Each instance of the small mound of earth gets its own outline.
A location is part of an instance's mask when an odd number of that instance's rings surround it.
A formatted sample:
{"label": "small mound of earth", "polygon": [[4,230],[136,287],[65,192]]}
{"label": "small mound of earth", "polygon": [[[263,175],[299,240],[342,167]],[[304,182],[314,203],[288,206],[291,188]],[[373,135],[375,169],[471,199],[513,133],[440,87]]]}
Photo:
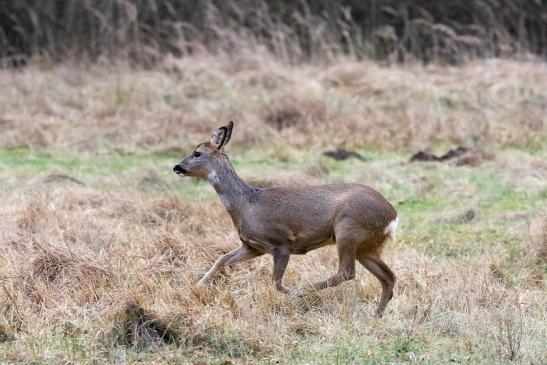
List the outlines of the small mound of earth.
{"label": "small mound of earth", "polygon": [[351,158],[355,158],[362,161],[365,161],[364,157],[363,157],[358,153],[356,151],[348,150],[342,148],[338,148],[334,150],[323,151],[323,155],[334,159],[339,161],[344,160],[350,159]]}
{"label": "small mound of earth", "polygon": [[83,186],[85,185],[83,182],[69,175],[62,173],[50,173],[41,180],[41,182],[45,184],[56,183],[72,183]]}
{"label": "small mound of earth", "polygon": [[472,209],[469,209],[459,214],[455,217],[454,217],[457,222],[469,222],[473,220],[477,217],[477,213]]}
{"label": "small mound of earth", "polygon": [[435,161],[439,161],[439,157],[429,152],[421,151],[420,151],[411,156],[409,162],[416,162]]}
{"label": "small mound of earth", "polygon": [[470,148],[459,146],[457,148],[451,149],[441,156],[438,156],[430,152],[424,151],[420,151],[411,156],[409,162],[424,162],[431,161],[444,162],[449,161],[454,162],[456,166],[469,165],[476,166],[486,160],[489,160],[493,158],[491,154],[483,150],[476,148]]}
{"label": "small mound of earth", "polygon": [[462,211],[456,212],[446,217],[441,218],[437,221],[439,222],[446,223],[467,223],[475,220],[478,219],[478,213],[473,209],[467,209]]}
{"label": "small mound of earth", "polygon": [[285,172],[273,176],[253,175],[249,175],[245,176],[245,181],[254,186],[263,188],[276,187],[302,187],[314,185],[319,185],[319,180],[311,176],[304,173],[298,172]]}

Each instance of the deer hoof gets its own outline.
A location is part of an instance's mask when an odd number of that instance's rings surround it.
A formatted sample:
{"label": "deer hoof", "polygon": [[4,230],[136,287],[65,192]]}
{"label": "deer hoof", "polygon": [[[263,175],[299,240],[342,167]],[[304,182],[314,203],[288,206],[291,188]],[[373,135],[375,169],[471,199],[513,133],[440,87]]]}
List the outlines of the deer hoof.
{"label": "deer hoof", "polygon": [[385,308],[381,309],[378,309],[375,313],[375,317],[378,318],[382,318],[384,314],[385,310]]}
{"label": "deer hoof", "polygon": [[276,288],[278,291],[290,297],[297,297],[299,296],[299,292],[295,289],[289,289],[286,287],[282,285],[277,285]]}
{"label": "deer hoof", "polygon": [[206,280],[202,279],[200,280],[196,283],[195,287],[199,289],[200,288],[202,288],[206,286]]}
{"label": "deer hoof", "polygon": [[305,296],[305,292],[301,290],[297,289],[289,289],[286,294],[290,297],[293,298],[301,298]]}

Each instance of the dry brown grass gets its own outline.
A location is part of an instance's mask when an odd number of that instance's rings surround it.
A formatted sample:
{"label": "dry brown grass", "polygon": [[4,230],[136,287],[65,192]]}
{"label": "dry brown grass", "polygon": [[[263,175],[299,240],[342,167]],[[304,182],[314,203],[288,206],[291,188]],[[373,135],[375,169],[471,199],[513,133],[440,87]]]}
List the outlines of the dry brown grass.
{"label": "dry brown grass", "polygon": [[[547,166],[545,161],[546,71],[545,64],[492,60],[457,68],[417,67],[386,68],[375,64],[340,61],[329,66],[285,66],[260,57],[229,61],[210,58],[172,60],[146,72],[119,67],[94,66],[89,69],[62,66],[46,69],[39,65],[12,72],[0,71],[0,186],[0,360],[10,362],[92,363],[185,362],[200,361],[250,363],[271,361],[315,363],[354,362],[502,362],[541,363],[545,359],[546,303],[545,289]],[[389,245],[385,257],[399,277],[395,296],[382,320],[373,317],[380,289],[370,274],[359,267],[357,279],[334,289],[292,299],[276,292],[271,283],[271,258],[265,257],[223,270],[206,289],[195,289],[194,284],[219,256],[240,244],[228,214],[206,186],[172,180],[168,170],[178,157],[160,157],[164,154],[180,154],[207,137],[213,127],[230,118],[238,122],[229,151],[242,174],[262,186],[314,184],[318,182],[366,182],[386,194],[403,216],[399,241]],[[410,149],[455,143],[485,148],[495,155],[477,166],[435,163],[407,164]],[[290,287],[302,287],[331,275],[337,265],[333,247],[292,258],[285,278]],[[358,148],[365,160],[337,161],[320,156],[323,148]],[[21,160],[6,148],[30,147]]]}
{"label": "dry brown grass", "polygon": [[[208,356],[245,362],[268,358],[286,361],[292,356],[305,357],[335,343],[347,344],[359,337],[361,345],[376,349],[385,347],[386,354],[401,346],[401,361],[417,350],[422,358],[437,361],[444,358],[434,349],[456,352],[484,353],[487,358],[517,360],[538,359],[536,331],[545,331],[540,321],[545,321],[544,260],[545,241],[543,221],[535,219],[518,246],[483,252],[478,256],[438,259],[412,246],[414,238],[410,236],[389,247],[387,256],[399,278],[395,297],[384,319],[376,319],[373,315],[380,290],[371,276],[360,270],[357,279],[336,289],[294,300],[276,292],[270,283],[271,259],[265,257],[224,270],[209,287],[198,290],[193,285],[218,256],[236,246],[238,239],[221,204],[215,201],[200,203],[181,197],[154,197],[130,190],[109,193],[101,189],[60,183],[42,184],[2,193],[2,205],[0,322],[4,341],[11,341],[13,350],[3,353],[7,360],[25,362],[40,358],[46,361],[109,361],[116,358],[115,349],[121,346],[136,352],[127,359],[161,362],[176,358],[201,359]],[[286,279],[290,286],[302,286],[326,277],[336,269],[334,249],[328,248],[291,260]],[[333,354],[311,361],[331,363]],[[44,341],[36,348],[26,346],[29,340]],[[506,264],[506,254],[515,256],[513,267]],[[454,338],[454,343],[444,343],[442,338]],[[70,349],[76,341],[82,349]],[[52,336],[49,341],[36,339]]]}
{"label": "dry brown grass", "polygon": [[221,60],[211,57],[166,60],[152,71],[133,71],[123,67],[93,67],[89,70],[59,65],[46,72],[39,65],[14,72],[0,70],[1,126],[0,146],[4,148],[29,147],[43,150],[53,148],[74,151],[116,151],[127,153],[138,151],[181,152],[202,138],[220,121],[234,118],[238,123],[235,148],[307,148],[311,146],[366,146],[394,150],[420,148],[436,141],[445,141],[472,146],[486,143],[500,145],[526,144],[538,147],[545,142],[547,106],[547,70],[544,63],[495,60],[472,63],[462,67],[382,67],[372,63],[340,61],[328,66],[288,66],[261,55],[243,56],[239,59]]}

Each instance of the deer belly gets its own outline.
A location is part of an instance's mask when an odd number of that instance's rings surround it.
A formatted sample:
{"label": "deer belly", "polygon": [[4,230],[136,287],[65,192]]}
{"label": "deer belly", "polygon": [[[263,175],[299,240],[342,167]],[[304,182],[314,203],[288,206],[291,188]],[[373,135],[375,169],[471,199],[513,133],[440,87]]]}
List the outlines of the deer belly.
{"label": "deer belly", "polygon": [[334,244],[335,242],[332,238],[327,240],[314,243],[294,243],[290,251],[291,254],[295,254],[299,255],[301,254],[305,254],[310,251],[314,250],[327,245]]}
{"label": "deer belly", "polygon": [[240,236],[240,238],[244,244],[254,249],[259,252],[266,253],[271,253],[275,247],[275,246],[269,243],[260,241],[253,239],[248,238],[244,238]]}

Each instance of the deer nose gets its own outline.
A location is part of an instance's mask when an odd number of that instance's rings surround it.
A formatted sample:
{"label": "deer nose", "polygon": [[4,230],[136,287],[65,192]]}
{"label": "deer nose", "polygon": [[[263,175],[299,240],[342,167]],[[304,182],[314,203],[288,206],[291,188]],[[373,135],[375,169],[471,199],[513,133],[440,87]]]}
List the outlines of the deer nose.
{"label": "deer nose", "polygon": [[174,173],[178,174],[182,174],[186,173],[186,169],[183,168],[179,165],[175,165],[173,168]]}

